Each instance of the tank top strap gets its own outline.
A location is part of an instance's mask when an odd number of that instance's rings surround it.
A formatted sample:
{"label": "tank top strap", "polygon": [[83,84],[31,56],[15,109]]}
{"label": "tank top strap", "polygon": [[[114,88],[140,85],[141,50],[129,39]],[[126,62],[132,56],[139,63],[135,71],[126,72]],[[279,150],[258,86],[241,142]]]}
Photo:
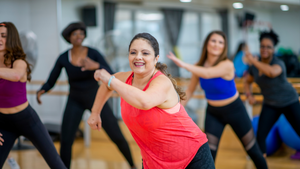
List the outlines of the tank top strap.
{"label": "tank top strap", "polygon": [[133,71],[127,79],[125,83],[131,85],[132,85],[132,79],[134,74]]}
{"label": "tank top strap", "polygon": [[163,74],[161,71],[157,71],[149,81],[143,90],[144,91],[148,88],[152,80],[153,80],[157,77]]}

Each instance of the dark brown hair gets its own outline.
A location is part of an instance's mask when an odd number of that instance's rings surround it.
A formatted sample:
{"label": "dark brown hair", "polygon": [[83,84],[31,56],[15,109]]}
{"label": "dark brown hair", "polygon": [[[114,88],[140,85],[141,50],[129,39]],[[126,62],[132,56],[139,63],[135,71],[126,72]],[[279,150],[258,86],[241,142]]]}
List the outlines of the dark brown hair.
{"label": "dark brown hair", "polygon": [[266,38],[271,40],[272,41],[274,46],[276,46],[279,42],[279,36],[271,29],[268,33],[268,31],[261,32],[260,35],[259,40],[260,42],[264,39]]}
{"label": "dark brown hair", "polygon": [[[186,95],[185,92],[182,91],[180,87],[177,86],[177,82],[176,81],[172,76],[167,70],[167,65],[159,62],[157,62],[155,67],[170,79],[173,85],[181,100],[184,100]],[[147,41],[152,47],[155,53],[155,56],[156,58],[159,54],[159,45],[157,41],[153,36],[148,33],[140,33],[136,35],[135,35],[133,39],[132,39],[130,43],[128,51],[129,49],[130,51],[131,44],[132,44],[134,40],[141,39],[143,39]]]}
{"label": "dark brown hair", "polygon": [[30,81],[31,79],[31,75],[30,77],[31,71],[30,65],[26,60],[26,55],[23,50],[20,39],[18,31],[13,23],[9,22],[1,22],[0,25],[0,27],[5,27],[7,28],[6,45],[5,43],[6,48],[6,52],[4,55],[4,64],[7,66],[11,65],[11,67],[13,66],[13,62],[16,60],[20,59],[25,61],[27,65],[27,80]]}
{"label": "dark brown hair", "polygon": [[228,47],[226,35],[225,36],[224,32],[220,31],[212,31],[206,38],[203,46],[201,55],[200,59],[196,64],[196,65],[201,66],[203,66],[207,58],[207,46],[210,39],[213,34],[221,35],[224,39],[224,45],[225,43],[224,49],[222,53],[214,64],[213,66],[217,65],[219,62],[227,59],[227,53]]}

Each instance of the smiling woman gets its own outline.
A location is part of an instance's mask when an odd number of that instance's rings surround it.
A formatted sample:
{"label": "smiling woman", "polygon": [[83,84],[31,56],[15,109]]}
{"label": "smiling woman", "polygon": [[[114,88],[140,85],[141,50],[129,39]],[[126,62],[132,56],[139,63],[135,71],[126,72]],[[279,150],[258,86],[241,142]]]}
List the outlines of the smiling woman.
{"label": "smiling woman", "polygon": [[31,71],[28,63],[26,60],[26,56],[22,48],[18,32],[13,23],[7,22],[2,22],[0,25],[0,167],[1,169],[17,138],[22,135],[29,139],[37,148],[47,163],[50,168],[57,169],[64,169],[66,168],[59,156],[55,148],[48,132],[42,123],[34,109],[30,105],[27,100],[26,91],[26,82],[30,80],[30,75]]}
{"label": "smiling woman", "polygon": [[[85,109],[91,110],[97,90],[99,86],[97,82],[94,79],[94,71],[100,68],[112,73],[112,71],[102,55],[96,50],[90,47],[82,46],[83,41],[86,37],[86,26],[80,22],[70,23],[63,31],[62,35],[67,42],[73,44],[73,48],[69,49],[59,56],[47,81],[37,93],[37,100],[40,105],[41,101],[40,99],[41,95],[49,91],[55,84],[63,68],[65,68],[67,73],[70,87],[70,90],[66,107],[64,112],[61,130],[61,143],[60,154],[63,161],[69,169],[71,164],[72,147],[78,127]],[[101,115],[104,120],[103,127],[106,132],[111,139],[117,146],[128,162],[131,168],[135,168],[129,147],[127,142],[122,134],[117,121],[109,105],[105,102]]]}
{"label": "smiling woman", "polygon": [[179,101],[184,99],[185,93],[180,90],[176,85],[173,78],[167,72],[166,65],[158,62],[159,56],[159,46],[157,40],[151,35],[147,33],[140,33],[133,38],[129,46],[129,63],[132,71],[117,73],[113,76],[103,69],[96,71],[94,76],[97,81],[102,81],[105,85],[100,86],[92,109],[92,113],[88,121],[92,129],[96,130],[100,130],[102,124],[99,114],[105,102],[114,89],[121,97],[121,112],[124,121],[141,150],[141,154],[143,158],[143,167],[146,169],[152,168],[159,169],[172,168],[185,169],[214,169],[213,159],[209,151],[206,136],[197,126],[187,114],[184,108]]}
{"label": "smiling woman", "polygon": [[229,124],[239,138],[248,154],[255,164],[257,168],[263,169],[268,168],[265,160],[256,142],[251,122],[244,106],[239,96],[234,80],[234,67],[232,62],[227,57],[227,42],[225,34],[220,31],[212,31],[207,37],[204,43],[200,60],[194,65],[188,64],[178,59],[171,53],[167,56],[177,65],[189,71],[193,74],[190,83],[186,92],[187,94],[187,100],[183,104],[185,106],[195,90],[198,83],[200,82],[201,88],[205,91],[205,95],[208,103],[206,111],[205,128],[211,153],[215,160],[218,149],[219,142],[226,124]]}

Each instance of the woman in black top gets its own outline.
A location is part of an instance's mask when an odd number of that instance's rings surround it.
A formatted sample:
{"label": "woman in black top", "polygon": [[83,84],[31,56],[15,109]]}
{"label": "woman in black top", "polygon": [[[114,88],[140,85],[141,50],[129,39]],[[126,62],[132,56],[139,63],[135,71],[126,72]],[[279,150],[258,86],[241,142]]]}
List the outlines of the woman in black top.
{"label": "woman in black top", "polygon": [[[91,110],[97,91],[99,87],[97,81],[94,80],[94,72],[96,69],[105,68],[108,72],[113,73],[109,66],[101,54],[97,50],[87,47],[81,45],[86,35],[86,28],[84,24],[80,22],[77,23],[72,23],[63,30],[62,35],[67,42],[71,43],[73,47],[60,55],[47,81],[37,93],[37,101],[41,104],[40,96],[51,89],[55,84],[63,67],[66,69],[70,86],[70,91],[66,107],[64,112],[61,130],[61,143],[60,154],[63,161],[68,168],[70,168],[72,149],[72,145],[74,141],[76,132],[83,115],[84,110],[87,109]],[[109,105],[106,103],[101,113],[102,124],[104,129],[110,138],[118,147],[132,168],[135,168],[133,162],[130,150],[127,142],[122,134],[117,121]]]}
{"label": "woman in black top", "polygon": [[287,81],[286,74],[286,69],[284,63],[280,60],[274,56],[274,48],[278,42],[278,37],[272,30],[269,32],[265,32],[261,33],[260,38],[260,59],[254,57],[249,53],[246,54],[247,60],[251,65],[245,78],[245,83],[244,83],[246,95],[249,100],[250,104],[252,104],[255,102],[254,98],[251,93],[250,87],[251,83],[255,81],[259,86],[264,99],[262,108],[259,120],[257,136],[257,141],[262,151],[266,156],[266,146],[265,141],[268,134],[272,127],[275,123],[281,114],[283,113],[298,135],[300,136],[300,107],[298,98],[298,94],[291,84]]}

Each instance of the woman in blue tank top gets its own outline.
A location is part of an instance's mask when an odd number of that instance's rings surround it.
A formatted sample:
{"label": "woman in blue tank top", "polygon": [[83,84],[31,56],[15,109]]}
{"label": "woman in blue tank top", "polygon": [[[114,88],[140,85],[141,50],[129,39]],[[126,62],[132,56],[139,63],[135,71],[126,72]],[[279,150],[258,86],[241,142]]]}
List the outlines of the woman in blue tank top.
{"label": "woman in blue tank top", "polygon": [[192,95],[195,90],[198,83],[199,82],[206,95],[208,105],[206,110],[205,129],[205,133],[207,134],[209,146],[214,159],[216,156],[220,139],[225,126],[229,124],[232,128],[242,143],[245,149],[255,164],[256,168],[262,169],[267,167],[265,159],[257,144],[250,119],[236,89],[234,80],[235,72],[233,63],[227,58],[227,42],[225,34],[220,31],[212,31],[207,37],[204,43],[200,60],[194,65],[188,64],[178,59],[171,53],[167,57],[171,59],[176,65],[185,69],[192,73],[191,81],[186,92],[187,99],[181,104],[185,105],[192,96]]}

